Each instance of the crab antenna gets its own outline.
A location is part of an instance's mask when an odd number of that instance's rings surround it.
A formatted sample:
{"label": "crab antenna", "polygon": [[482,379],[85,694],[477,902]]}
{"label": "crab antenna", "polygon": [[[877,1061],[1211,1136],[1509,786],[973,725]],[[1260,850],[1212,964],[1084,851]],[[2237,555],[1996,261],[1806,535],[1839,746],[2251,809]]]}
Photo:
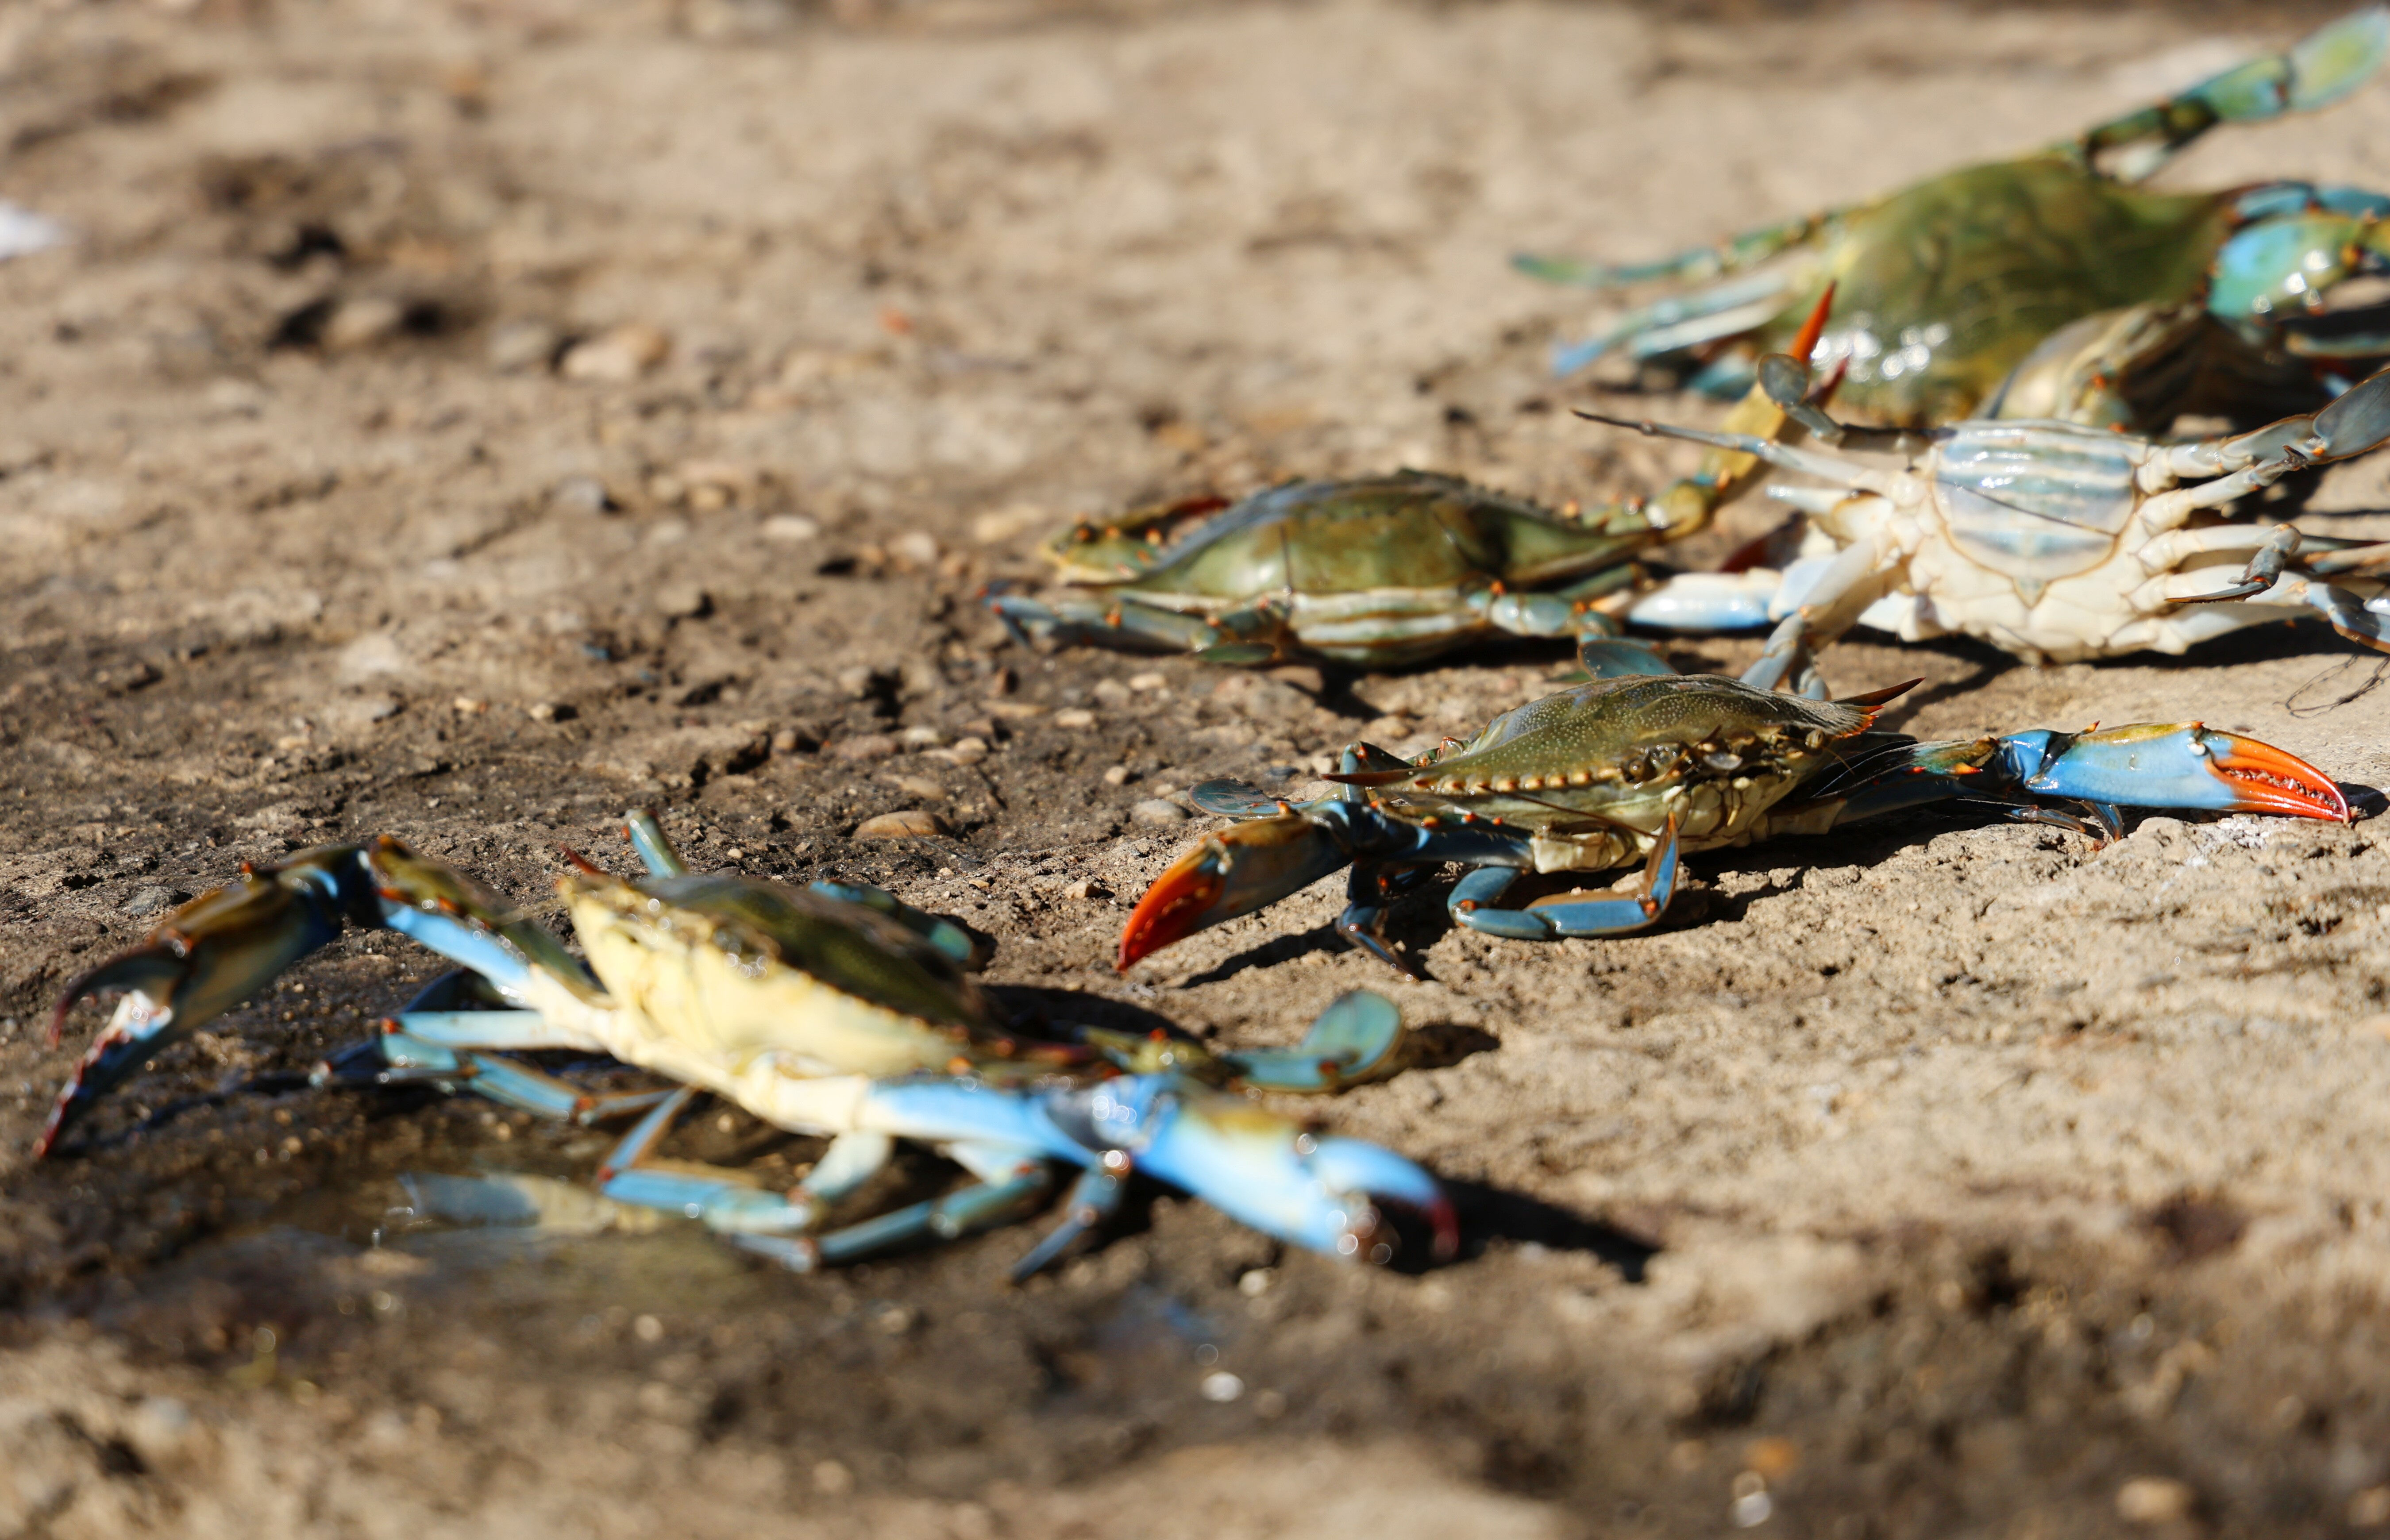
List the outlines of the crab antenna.
{"label": "crab antenna", "polygon": [[1842,458],[1749,435],[1719,433],[1646,419],[1625,419],[1574,408],[1574,415],[1581,418],[1652,436],[1670,437],[1758,457],[1780,468],[1796,470],[1854,487],[1865,487],[1868,468]]}

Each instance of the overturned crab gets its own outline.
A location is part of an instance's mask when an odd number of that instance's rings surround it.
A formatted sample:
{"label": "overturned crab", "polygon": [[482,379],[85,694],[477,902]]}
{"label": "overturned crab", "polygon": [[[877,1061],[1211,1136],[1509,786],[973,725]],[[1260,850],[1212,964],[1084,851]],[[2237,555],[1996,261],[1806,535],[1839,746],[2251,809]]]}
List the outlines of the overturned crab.
{"label": "overturned crab", "polygon": [[[1342,794],[1302,805],[1276,800],[1239,781],[1210,781],[1193,792],[1199,807],[1241,820],[1202,840],[1153,882],[1126,923],[1118,950],[1122,969],[1190,933],[1261,908],[1350,865],[1350,903],[1336,926],[1348,940],[1408,972],[1380,933],[1386,905],[1448,862],[1467,866],[1446,905],[1458,925],[1522,941],[1622,934],[1653,924],[1670,903],[1681,854],[1784,835],[1813,834],[1926,802],[1957,798],[2003,806],[2011,816],[2098,832],[2116,832],[2121,806],[2247,811],[2345,820],[2348,807],[2333,782],[2295,757],[2252,738],[2191,725],[2139,725],[2073,735],[2042,729],[1966,741],[1927,742],[1871,728],[1878,710],[1909,685],[1835,702],[1812,700],[1718,676],[1677,676],[1632,643],[1592,641],[1586,662],[1599,674],[1640,667],[1540,699],[1500,714],[1471,739],[1406,762],[1365,743],[1345,751]],[[1598,873],[1640,862],[1645,869],[1632,888],[1540,898],[1520,909],[1498,905],[1521,872]]]}
{"label": "overturned crab", "polygon": [[2058,422],[1963,422],[1921,433],[1845,427],[1809,400],[1807,372],[1788,355],[1763,360],[1762,381],[1822,445],[1906,451],[1908,467],[1870,466],[1823,450],[1585,414],[1594,420],[1735,449],[1840,484],[1823,488],[1770,485],[1767,493],[1810,515],[1805,558],[1783,574],[1689,575],[1635,601],[1629,619],[1678,630],[1780,623],[1746,681],[1773,687],[1805,665],[1807,654],[1860,622],[1914,640],[1955,633],[1979,637],[2028,660],[2065,661],[2150,649],[2176,654],[2206,638],[2266,622],[2319,616],[2350,639],[2390,649],[2390,607],[2380,574],[2390,570],[2390,547],[2306,535],[2293,526],[2235,520],[2220,510],[2306,467],[2370,453],[2390,439],[2390,369],[2368,378],[2316,415],[2290,417],[2248,433],[2170,444]]}
{"label": "overturned crab", "polygon": [[[1233,1093],[1234,1086],[1325,1092],[1388,1072],[1400,1041],[1400,1018],[1384,999],[1361,992],[1334,1003],[1298,1048],[1215,1056],[1191,1043],[1088,1031],[1076,1042],[1040,1042],[1003,1031],[966,969],[974,960],[969,933],[875,890],[822,884],[803,892],[738,876],[689,874],[647,815],[629,828],[650,876],[627,882],[584,863],[558,882],[587,964],[494,892],[391,839],[310,850],[183,905],[144,942],[74,982],[59,1004],[53,1030],[86,993],[121,991],[116,1012],[61,1095],[36,1151],[45,1155],[95,1100],[177,1038],[229,1009],[350,924],[396,930],[471,971],[443,978],[366,1045],[325,1067],[318,1079],[458,1084],[535,1113],[585,1119],[645,1112],[600,1173],[600,1192],[616,1202],[687,1213],[752,1250],[800,1269],[1008,1223],[1049,1200],[1057,1166],[1080,1169],[1064,1220],[1020,1265],[1034,1272],[1111,1212],[1140,1171],[1290,1242],[1333,1254],[1387,1260],[1396,1240],[1385,1203],[1422,1215],[1438,1255],[1452,1250],[1452,1212],[1433,1179],[1401,1157],[1356,1140],[1314,1135]],[[785,1130],[830,1137],[829,1150],[791,1190],[769,1190],[736,1172],[650,1159],[656,1145],[699,1091],[710,1092]],[[976,1179],[944,1197],[836,1229],[834,1213],[883,1166],[898,1138],[932,1144]],[[505,1055],[545,1048],[602,1053],[680,1083],[670,1092],[600,1097]]]}
{"label": "overturned crab", "polygon": [[[1522,257],[1517,265],[1538,276],[1603,288],[1663,279],[1723,281],[1635,310],[1602,334],[1561,353],[1555,366],[1565,375],[1620,346],[1638,360],[1684,361],[1701,386],[1728,395],[1742,389],[1756,355],[1775,350],[1826,287],[1840,284],[1840,306],[1817,352],[1820,366],[1848,362],[1844,402],[1868,419],[1913,428],[1984,413],[2013,369],[2037,378],[2070,354],[2095,357],[2104,387],[2070,407],[2096,425],[2163,430],[2180,411],[2220,411],[2245,420],[2313,404],[2312,372],[2301,360],[2377,357],[2390,350],[2379,313],[2325,316],[2332,288],[2390,263],[2390,198],[2288,180],[2207,193],[2161,192],[2137,184],[2216,123],[2257,121],[2329,105],[2371,76],[2390,48],[2390,12],[2373,6],[2327,27],[2281,54],[2257,58],[2037,154],[1951,171],[1880,199],[1800,218],[1649,264],[1614,266]],[[2050,415],[2048,380],[2033,378],[1986,415]]]}
{"label": "overturned crab", "polygon": [[[1023,644],[1089,643],[1130,650],[1189,651],[1207,661],[1250,667],[1308,656],[1365,667],[1419,662],[1496,635],[1557,637],[1610,630],[1597,602],[1625,594],[1641,580],[1632,558],[1704,528],[1718,508],[1748,485],[1758,460],[1725,450],[1648,503],[1638,499],[1584,513],[1561,513],[1447,476],[1411,470],[1352,481],[1291,481],[1228,506],[1215,499],[1171,505],[1101,526],[1083,522],[1049,543],[1048,552],[1066,582],[1099,589],[1037,597],[1000,591],[986,602]],[[1770,440],[1786,427],[1782,408],[1755,388],[1727,419],[1728,430]],[[1805,356],[1827,309],[1821,302],[1792,351]]]}

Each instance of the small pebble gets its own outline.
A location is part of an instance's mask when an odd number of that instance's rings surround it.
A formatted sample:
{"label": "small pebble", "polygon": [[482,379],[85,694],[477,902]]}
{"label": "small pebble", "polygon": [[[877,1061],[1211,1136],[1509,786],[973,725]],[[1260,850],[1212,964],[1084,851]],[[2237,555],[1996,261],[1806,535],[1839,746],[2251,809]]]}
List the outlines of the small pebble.
{"label": "small pebble", "polygon": [[901,563],[917,568],[927,568],[935,564],[941,552],[936,540],[925,532],[914,531],[889,542],[887,548],[890,555]]}
{"label": "small pebble", "polygon": [[626,323],[575,345],[564,354],[559,371],[569,379],[603,383],[629,383],[663,360],[671,349],[671,338],[661,329],[644,323]]}
{"label": "small pebble", "polygon": [[2116,1492],[2115,1508],[2120,1518],[2136,1524],[2165,1524],[2188,1516],[2193,1505],[2195,1495],[2189,1485],[2178,1480],[2161,1477],[2140,1477],[2126,1482]]}
{"label": "small pebble", "polygon": [[184,1402],[169,1397],[151,1396],[139,1403],[124,1421],[124,1436],[135,1451],[152,1465],[170,1459],[189,1448],[199,1433],[198,1425]]}
{"label": "small pebble", "polygon": [[1225,1404],[1236,1401],[1243,1394],[1244,1383],[1237,1375],[1225,1371],[1217,1371],[1204,1377],[1201,1382],[1201,1392],[1205,1399],[1216,1403]]}
{"label": "small pebble", "polygon": [[854,1486],[854,1478],[848,1467],[834,1459],[826,1459],[817,1463],[813,1469],[813,1480],[816,1490],[826,1495],[840,1496],[850,1493]]}
{"label": "small pebble", "polygon": [[1114,765],[1103,771],[1102,779],[1106,785],[1117,788],[1125,785],[1130,776],[1130,773],[1126,765]]}
{"label": "small pebble", "polygon": [[821,533],[819,524],[813,519],[798,514],[777,514],[763,520],[757,529],[764,539],[777,543],[796,544],[813,540]]}
{"label": "small pebble", "polygon": [[701,618],[711,613],[713,607],[711,596],[701,587],[692,583],[668,583],[656,591],[655,598],[658,610],[669,618],[679,619]]}
{"label": "small pebble", "polygon": [[560,339],[555,328],[543,321],[518,319],[499,325],[490,335],[485,356],[490,368],[501,373],[510,373],[546,366],[554,355]]}
{"label": "small pebble", "polygon": [[961,766],[977,764],[986,759],[990,749],[984,739],[975,735],[961,738],[950,748],[930,751],[927,756]]}
{"label": "small pebble", "polygon": [[549,494],[551,505],[560,509],[590,513],[601,513],[615,506],[603,482],[594,476],[568,476],[556,483]]}
{"label": "small pebble", "polygon": [[348,351],[367,347],[386,340],[397,331],[405,320],[405,308],[393,300],[383,297],[362,297],[342,302],[326,321],[320,338],[323,346],[329,351]]}
{"label": "small pebble", "polygon": [[1053,713],[1053,721],[1055,725],[1068,729],[1083,729],[1094,726],[1097,719],[1094,712],[1082,708],[1069,708]]}
{"label": "small pebble", "polygon": [[1799,1465],[1798,1447],[1790,1440],[1777,1435],[1754,1440],[1745,1450],[1745,1466],[1767,1482],[1780,1482]]}
{"label": "small pebble", "polygon": [[148,886],[137,891],[129,897],[120,908],[120,913],[129,918],[143,918],[173,907],[180,899],[174,892],[162,886]]}
{"label": "small pebble", "polygon": [[1155,672],[1146,672],[1131,676],[1126,685],[1131,690],[1147,692],[1166,690],[1168,682],[1164,674]]}
{"label": "small pebble", "polygon": [[899,775],[889,778],[890,782],[909,796],[922,801],[943,801],[946,795],[945,788],[940,783],[928,777],[915,775]]}
{"label": "small pebble", "polygon": [[1131,699],[1131,692],[1128,687],[1116,680],[1108,678],[1099,682],[1093,688],[1093,693],[1099,701],[1107,706],[1116,709],[1125,705]]}
{"label": "small pebble", "polygon": [[856,828],[852,837],[857,840],[893,840],[933,837],[944,832],[943,823],[932,814],[923,809],[909,809],[879,815],[867,819]]}
{"label": "small pebble", "polygon": [[[989,706],[990,714],[996,719],[1009,721],[1029,720],[1045,714],[1047,708],[1035,703],[1022,701],[996,700]],[[1086,716],[1091,725],[1092,715],[1084,712],[1076,714]]]}
{"label": "small pebble", "polygon": [[1082,879],[1067,885],[1062,890],[1064,896],[1075,901],[1101,901],[1110,899],[1110,891],[1099,880],[1092,879]]}
{"label": "small pebble", "polygon": [[944,740],[944,734],[934,726],[919,725],[905,729],[900,736],[901,744],[908,748],[929,748],[940,746]]}
{"label": "small pebble", "polygon": [[551,702],[542,701],[533,703],[526,708],[526,713],[532,720],[544,723],[553,722],[557,719],[559,712],[557,705]]}
{"label": "small pebble", "polygon": [[486,700],[472,697],[459,696],[455,699],[452,703],[454,710],[460,714],[476,715],[485,713],[489,708]]}
{"label": "small pebble", "polygon": [[1138,802],[1130,809],[1130,816],[1134,822],[1154,826],[1171,826],[1184,822],[1189,815],[1175,803],[1159,798],[1150,798]]}
{"label": "small pebble", "polygon": [[781,728],[771,735],[770,749],[775,755],[795,754],[802,747],[800,734],[793,728]]}
{"label": "small pebble", "polygon": [[829,751],[832,758],[847,761],[867,761],[891,757],[898,751],[899,744],[893,736],[882,734],[871,734],[839,739],[829,746]]}

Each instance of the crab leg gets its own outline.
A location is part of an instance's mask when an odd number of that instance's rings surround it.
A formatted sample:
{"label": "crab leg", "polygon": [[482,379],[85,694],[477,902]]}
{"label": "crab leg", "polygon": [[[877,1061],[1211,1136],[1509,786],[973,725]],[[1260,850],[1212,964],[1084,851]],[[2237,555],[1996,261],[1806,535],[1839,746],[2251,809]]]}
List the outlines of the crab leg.
{"label": "crab leg", "polygon": [[[1138,1169],[1281,1239],[1331,1255],[1368,1257],[1393,1238],[1381,1228],[1381,1204],[1418,1213],[1432,1226],[1435,1255],[1449,1256],[1456,1238],[1450,1204],[1432,1176],[1399,1156],[1360,1141],[1313,1135],[1245,1099],[1174,1074],[1145,1074],[1058,1091],[996,1088],[977,1080],[922,1076],[861,1084],[852,1106],[856,1128],[936,1144],[982,1180],[951,1195],[816,1237],[790,1234],[818,1221],[818,1206],[788,1213],[786,1224],[769,1224],[776,1195],[754,1190],[753,1225],[726,1225],[740,1202],[725,1175],[698,1168],[634,1164],[608,1176],[602,1191],[614,1200],[675,1209],[731,1232],[737,1243],[800,1269],[849,1261],[900,1245],[956,1236],[1008,1221],[1051,1189],[1049,1162],[1060,1161],[1120,1179]],[[1065,1234],[1040,1246],[1029,1259],[1041,1265],[1111,1207],[1114,1197],[1099,1184],[1081,1183],[1063,1222]],[[657,1136],[671,1119],[651,1116]],[[633,1153],[642,1163],[652,1136]]]}
{"label": "crab leg", "polygon": [[1554,895],[1534,901],[1523,908],[1507,909],[1494,906],[1520,873],[1514,868],[1484,866],[1465,875],[1453,890],[1446,906],[1456,923],[1484,933],[1517,940],[1542,940],[1627,934],[1657,923],[1671,900],[1677,877],[1679,844],[1673,817],[1655,845],[1635,890],[1607,896]]}
{"label": "crab leg", "polygon": [[[2318,413],[2283,418],[2250,432],[2158,448],[2143,469],[2144,485],[2156,492],[2165,478],[2225,477],[2224,485],[2254,473],[2265,473],[2265,479],[2239,490],[2267,485],[2293,469],[2364,454],[2390,440],[2390,369],[2382,370],[2356,384]],[[2189,507],[2214,506],[2201,501]]]}
{"label": "crab leg", "polygon": [[2251,59],[2191,86],[2175,97],[2138,109],[2088,130],[2079,142],[2086,159],[2112,150],[2125,150],[2112,173],[2127,182],[2145,178],[2186,145],[2218,123],[2264,121],[2287,113],[2314,110],[2340,99],[2373,74],[2390,49],[2390,13],[2372,6],[2323,27],[2283,52]]}
{"label": "crab leg", "polygon": [[1164,653],[1199,651],[1231,640],[1221,626],[1201,616],[1184,614],[1124,596],[1092,597],[1060,596],[1047,601],[1013,594],[993,594],[985,600],[1018,643],[1034,648],[1089,644]]}

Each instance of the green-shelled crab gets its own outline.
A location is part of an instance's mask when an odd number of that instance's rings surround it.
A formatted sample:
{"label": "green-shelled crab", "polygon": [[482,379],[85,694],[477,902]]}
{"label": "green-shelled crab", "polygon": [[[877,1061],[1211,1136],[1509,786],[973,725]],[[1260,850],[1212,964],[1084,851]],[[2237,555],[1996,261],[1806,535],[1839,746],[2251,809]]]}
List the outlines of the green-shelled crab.
{"label": "green-shelled crab", "polygon": [[[2138,185],[2179,148],[2219,122],[2259,121],[2334,102],[2373,73],[2390,48],[2390,12],[2377,6],[2350,15],[2279,55],[2258,58],[2037,154],[1952,171],[1877,200],[1806,216],[1646,265],[1613,266],[1522,257],[1518,265],[1538,276],[1603,288],[1662,279],[1724,281],[1637,309],[1600,336],[1560,353],[1555,367],[1570,374],[1616,347],[1639,359],[1684,361],[1702,386],[1726,395],[1741,390],[1757,355],[1781,348],[1800,317],[1830,285],[1839,286],[1839,306],[1815,354],[1820,367],[1848,364],[1843,402],[1867,420],[1913,428],[1978,416],[2066,416],[2092,424],[2162,432],[2180,411],[2221,411],[2245,421],[2315,404],[2320,398],[2310,364],[2390,353],[2381,315],[2325,316],[2327,291],[2345,278],[2390,266],[2390,198],[2286,180],[2212,192],[2166,193]],[[2056,376],[2100,382],[2062,401]]]}
{"label": "green-shelled crab", "polygon": [[[822,883],[802,891],[739,876],[688,873],[649,815],[635,814],[627,829],[650,875],[627,882],[581,861],[558,882],[587,963],[493,892],[391,839],[314,848],[186,904],[139,944],[73,982],[59,1003],[52,1034],[86,994],[119,991],[117,1010],[60,1096],[36,1151],[46,1156],[91,1104],[168,1045],[233,1007],[350,924],[395,930],[460,965],[384,1025],[378,1038],[319,1069],[318,1083],[421,1081],[468,1088],[545,1116],[583,1119],[645,1113],[599,1173],[599,1191],[617,1203],[687,1214],[750,1249],[800,1270],[1007,1223],[1050,1200],[1056,1167],[1080,1169],[1063,1223],[1019,1264],[1026,1277],[1111,1212],[1135,1172],[1183,1189],[1282,1239],[1332,1255],[1388,1261],[1398,1239],[1386,1204],[1423,1218],[1434,1255],[1453,1250],[1453,1213],[1434,1179],[1403,1158],[1357,1140],[1313,1134],[1234,1093],[1237,1085],[1317,1094],[1391,1072],[1402,1039],[1399,1016],[1384,998],[1360,991],[1331,1004],[1298,1048],[1217,1056],[1190,1042],[1086,1030],[1074,1042],[1041,1042],[1005,1031],[967,970],[978,960],[970,933],[872,889]],[[827,1152],[791,1189],[767,1189],[739,1172],[651,1159],[653,1149],[699,1091],[710,1092],[785,1130],[830,1137]],[[976,1179],[944,1197],[833,1229],[829,1222],[887,1161],[898,1138],[932,1144]],[[505,1055],[553,1048],[603,1054],[678,1083],[667,1091],[600,1096]],[[505,1185],[435,1178],[409,1184],[452,1217],[479,1219],[520,1206]]]}
{"label": "green-shelled crab", "polygon": [[[1838,701],[1813,700],[1718,676],[1678,676],[1632,641],[1585,643],[1592,681],[1501,713],[1471,738],[1406,762],[1365,743],[1346,750],[1341,795],[1296,805],[1236,781],[1206,781],[1193,792],[1200,808],[1241,820],[1199,842],[1153,882],[1127,921],[1118,951],[1122,969],[1189,933],[1264,907],[1350,865],[1350,903],[1336,926],[1348,940],[1407,972],[1379,929],[1388,902],[1449,862],[1467,866],[1447,903],[1455,922],[1487,934],[1524,940],[1614,935],[1651,926],[1667,908],[1682,853],[1829,829],[1923,803],[1959,797],[2005,805],[2012,816],[2099,833],[2117,832],[2120,806],[2252,811],[2345,820],[2348,807],[2337,786],[2315,768],[2269,744],[2198,725],[2139,725],[2077,734],[2038,730],[1965,741],[1927,742],[1871,728],[1879,709],[1908,685]],[[1521,872],[1597,873],[1641,863],[1642,878],[1628,888],[1541,898],[1520,909],[1498,902]]]}
{"label": "green-shelled crab", "polygon": [[[1039,597],[996,591],[986,600],[1014,636],[1029,645],[1087,643],[1132,650],[1191,652],[1208,661],[1246,667],[1313,658],[1368,668],[1420,662],[1497,635],[1566,638],[1614,629],[1596,602],[1622,597],[1642,581],[1633,558],[1703,529],[1719,507],[1749,484],[1760,462],[1748,454],[1722,450],[1659,495],[1583,512],[1559,511],[1447,476],[1410,470],[1349,481],[1291,481],[1233,504],[1209,498],[1141,511],[1105,524],[1080,523],[1047,545],[1061,579],[1083,589]],[[1788,422],[1781,407],[1755,387],[1727,418],[1727,431],[1771,441]],[[1827,311],[1821,302],[1791,350],[1805,358]]]}

